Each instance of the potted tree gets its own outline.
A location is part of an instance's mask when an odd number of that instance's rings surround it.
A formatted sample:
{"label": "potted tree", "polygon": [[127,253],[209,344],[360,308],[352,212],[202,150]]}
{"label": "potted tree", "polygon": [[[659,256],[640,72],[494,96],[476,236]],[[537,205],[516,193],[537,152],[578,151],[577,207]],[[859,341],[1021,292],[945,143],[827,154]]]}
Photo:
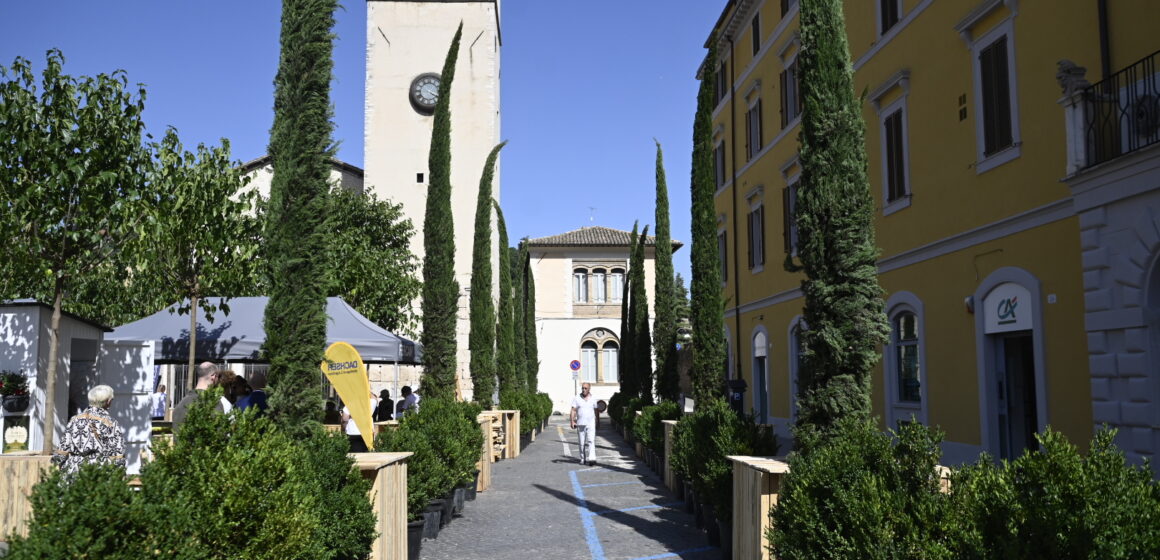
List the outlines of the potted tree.
{"label": "potted tree", "polygon": [[2,395],[2,405],[5,410],[12,413],[17,413],[25,411],[28,408],[30,399],[28,385],[28,379],[22,372],[18,373],[13,371],[5,370],[0,373],[0,395]]}

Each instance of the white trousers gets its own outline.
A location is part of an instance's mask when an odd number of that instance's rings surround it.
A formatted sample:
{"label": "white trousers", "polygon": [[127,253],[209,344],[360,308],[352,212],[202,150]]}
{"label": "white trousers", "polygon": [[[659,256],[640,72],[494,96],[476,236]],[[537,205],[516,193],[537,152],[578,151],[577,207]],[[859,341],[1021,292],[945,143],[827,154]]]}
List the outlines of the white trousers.
{"label": "white trousers", "polygon": [[596,459],[595,445],[596,429],[594,424],[584,425],[578,424],[576,429],[579,437],[579,450],[581,463],[586,463]]}

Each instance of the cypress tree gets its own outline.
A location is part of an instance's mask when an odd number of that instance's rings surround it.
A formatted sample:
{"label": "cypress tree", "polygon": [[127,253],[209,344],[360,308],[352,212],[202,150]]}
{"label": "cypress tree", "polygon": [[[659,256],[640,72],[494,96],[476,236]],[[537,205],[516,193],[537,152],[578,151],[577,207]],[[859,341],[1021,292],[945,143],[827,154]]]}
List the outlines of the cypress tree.
{"label": "cypress tree", "polygon": [[[810,328],[801,334],[805,350],[799,380],[799,423],[826,433],[839,418],[850,416],[867,420],[870,415],[871,371],[879,359],[878,346],[887,342],[888,322],[883,312],[882,289],[878,284],[873,219],[874,206],[869,184],[860,103],[854,92],[841,0],[812,0],[801,3],[801,54],[799,58],[804,106],[800,133],[802,174],[795,217],[799,233],[798,253],[805,276],[802,282],[804,302],[803,318]],[[787,260],[787,269],[800,270]]]}
{"label": "cypress tree", "polygon": [[424,244],[421,341],[424,347],[422,387],[426,398],[454,398],[456,385],[457,343],[456,333],[459,288],[454,269],[455,244],[453,218],[451,210],[451,160],[450,139],[451,127],[450,96],[462,31],[461,23],[454,36],[443,67],[434,118],[428,166],[431,181],[427,194],[424,224]]}
{"label": "cypress tree", "polygon": [[710,398],[723,395],[723,368],[726,361],[723,308],[714,201],[716,170],[713,156],[711,115],[715,102],[715,68],[717,60],[716,37],[709,40],[711,46],[704,65],[694,123],[691,182],[692,207],[692,254],[691,321],[695,330],[692,376],[693,392],[698,408]]}
{"label": "cypress tree", "polygon": [[653,400],[652,343],[649,322],[649,315],[644,268],[644,256],[648,230],[648,226],[645,226],[634,248],[630,266],[632,299],[630,316],[633,322],[633,352],[632,357],[637,394],[645,404],[652,404]]}
{"label": "cypress tree", "polygon": [[284,0],[281,22],[281,49],[279,70],[275,79],[275,116],[268,150],[273,162],[273,173],[265,238],[272,280],[264,320],[266,336],[264,351],[269,360],[270,403],[273,417],[293,434],[306,437],[310,421],[320,421],[323,409],[318,366],[323,357],[326,335],[327,246],[325,217],[328,204],[330,159],[334,153],[329,92],[331,75],[335,0]]}
{"label": "cypress tree", "polygon": [[634,222],[634,226],[630,234],[630,240],[628,249],[629,259],[629,265],[626,270],[624,288],[622,292],[621,341],[621,347],[618,356],[618,367],[621,378],[621,391],[630,397],[637,397],[640,392],[638,379],[636,375],[634,358],[636,337],[635,332],[635,315],[636,309],[632,304],[632,293],[634,282],[631,266],[634,258],[639,236],[638,231],[639,222]]}
{"label": "cypress tree", "polygon": [[[528,254],[524,267],[525,289],[525,337],[524,352],[527,357],[527,379],[528,391],[533,394],[538,392],[538,372],[540,364],[538,357],[538,339],[535,319],[536,315],[536,297],[534,276],[532,272],[530,254]],[[522,244],[526,248],[526,238]],[[525,254],[529,251],[525,248]]]}
{"label": "cypress tree", "polygon": [[676,401],[680,391],[676,359],[675,340],[676,326],[672,255],[673,251],[670,227],[669,204],[661,144],[653,139],[657,146],[656,163],[656,210],[654,308],[656,314],[653,331],[654,347],[656,358],[656,393],[662,400]]}
{"label": "cypress tree", "polygon": [[516,347],[514,338],[513,309],[513,299],[509,244],[505,220],[499,204],[493,201],[497,216],[497,224],[499,231],[499,309],[496,326],[497,332],[497,369],[499,394],[503,395],[515,390]]}
{"label": "cypress tree", "polygon": [[492,256],[492,186],[495,162],[501,149],[506,145],[505,141],[493,148],[486,161],[480,182],[475,220],[475,229],[470,301],[470,332],[469,336],[470,360],[470,372],[473,384],[473,400],[482,405],[490,405],[496,382],[496,313],[492,282],[491,260]]}
{"label": "cypress tree", "polygon": [[512,302],[512,313],[513,337],[515,350],[514,357],[515,367],[514,380],[517,391],[527,391],[527,378],[528,360],[524,346],[525,342],[526,323],[524,319],[526,311],[525,291],[526,287],[523,273],[523,263],[526,257],[521,244],[520,248],[509,248],[513,295]]}

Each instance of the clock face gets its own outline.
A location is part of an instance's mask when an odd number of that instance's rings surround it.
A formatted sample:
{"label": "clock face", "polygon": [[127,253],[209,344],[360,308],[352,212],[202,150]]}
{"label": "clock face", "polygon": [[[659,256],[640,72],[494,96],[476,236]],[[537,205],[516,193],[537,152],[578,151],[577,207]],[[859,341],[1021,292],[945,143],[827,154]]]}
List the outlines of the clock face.
{"label": "clock face", "polygon": [[416,109],[425,114],[430,114],[434,109],[438,100],[438,95],[441,79],[440,74],[430,73],[425,73],[415,78],[412,82],[409,92],[409,96]]}

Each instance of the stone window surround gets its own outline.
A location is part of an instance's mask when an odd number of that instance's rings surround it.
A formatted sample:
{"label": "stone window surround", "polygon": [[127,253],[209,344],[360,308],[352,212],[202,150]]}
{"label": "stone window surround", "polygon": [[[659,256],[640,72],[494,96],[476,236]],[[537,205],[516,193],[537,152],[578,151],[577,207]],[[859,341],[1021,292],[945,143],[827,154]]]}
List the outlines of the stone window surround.
{"label": "stone window surround", "polygon": [[[926,352],[927,342],[925,336],[925,316],[923,303],[917,295],[908,291],[899,291],[892,294],[887,300],[885,307],[892,329],[890,341],[885,346],[883,352],[884,389],[887,418],[887,427],[896,428],[899,422],[910,418],[897,415],[911,411],[921,424],[929,425],[928,410]],[[903,312],[913,313],[917,320],[917,335],[918,339],[920,399],[918,403],[900,402],[897,398],[898,391],[897,382],[898,359],[894,347],[896,334],[893,330],[895,318]]]}

